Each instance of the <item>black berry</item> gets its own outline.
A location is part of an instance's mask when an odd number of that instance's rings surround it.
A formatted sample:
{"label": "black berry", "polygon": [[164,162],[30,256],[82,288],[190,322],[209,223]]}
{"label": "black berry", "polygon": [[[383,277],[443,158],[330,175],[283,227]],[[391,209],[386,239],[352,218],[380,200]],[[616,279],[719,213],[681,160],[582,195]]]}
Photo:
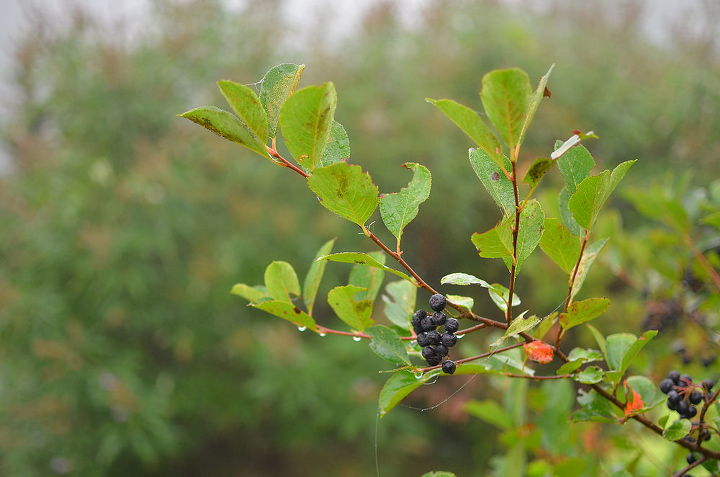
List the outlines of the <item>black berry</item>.
{"label": "black berry", "polygon": [[666,394],[670,392],[673,389],[674,383],[671,379],[667,378],[661,381],[659,387],[662,392]]}
{"label": "black berry", "polygon": [[668,372],[667,378],[671,379],[674,383],[674,384],[678,385],[679,383],[680,376],[681,376],[679,372],[675,370]]}
{"label": "black berry", "polygon": [[686,417],[689,419],[695,417],[697,413],[697,410],[695,406],[690,405],[688,408],[688,410],[685,414],[685,418]]}
{"label": "black berry", "polygon": [[439,294],[435,294],[430,297],[429,302],[431,308],[435,311],[440,312],[445,308],[446,304],[446,299],[444,295]]}
{"label": "black berry", "polygon": [[452,347],[456,344],[457,340],[457,336],[454,334],[445,332],[441,337],[441,343],[449,348]]}
{"label": "black berry", "polygon": [[667,397],[668,402],[672,402],[673,404],[677,405],[681,398],[680,394],[677,391],[673,390],[668,393],[668,399]]}
{"label": "black berry", "polygon": [[698,437],[704,441],[706,441],[710,440],[711,436],[711,432],[706,429],[703,429],[700,433]]}
{"label": "black berry", "polygon": [[680,384],[681,386],[685,386],[693,381],[691,376],[687,374],[682,374],[680,377]]}
{"label": "black berry", "polygon": [[701,362],[702,366],[707,367],[711,366],[716,360],[716,358],[715,356],[711,356],[709,357],[704,357]]}
{"label": "black berry", "polygon": [[443,357],[447,356],[449,352],[449,350],[446,346],[442,344],[437,344],[434,348],[437,355]]}
{"label": "black berry", "polygon": [[445,331],[449,333],[455,333],[459,328],[459,322],[454,318],[448,318],[445,324]]}
{"label": "black berry", "polygon": [[442,368],[443,372],[447,374],[453,374],[456,370],[456,366],[455,362],[451,360],[448,360],[443,363]]}
{"label": "black berry", "polygon": [[667,403],[667,407],[671,410],[677,410],[677,408],[678,402],[668,400]]}
{"label": "black berry", "polygon": [[695,405],[699,404],[702,400],[703,399],[703,395],[701,391],[697,389],[696,389],[694,390],[693,390],[689,397],[689,400],[691,404],[695,404]]}
{"label": "black berry", "polygon": [[434,349],[431,346],[427,346],[422,348],[422,356],[427,360],[431,358],[433,358],[437,356]]}
{"label": "black berry", "polygon": [[711,380],[707,379],[702,381],[702,387],[708,391],[710,391],[714,385],[714,382]]}
{"label": "black berry", "polygon": [[686,460],[688,464],[693,464],[697,459],[697,457],[692,453],[691,453],[687,455]]}
{"label": "black berry", "polygon": [[441,312],[436,312],[432,314],[432,319],[433,323],[437,326],[440,326],[445,324],[447,319],[447,315],[445,313]]}
{"label": "black berry", "polygon": [[426,332],[422,332],[417,335],[417,342],[419,346],[424,347],[430,344],[428,341],[428,333]]}
{"label": "black berry", "polygon": [[426,361],[430,366],[436,366],[440,364],[442,358],[438,356],[435,355],[430,358],[427,358]]}
{"label": "black berry", "polygon": [[436,345],[440,343],[441,338],[440,333],[434,330],[427,333],[427,338],[428,344],[432,345]]}
{"label": "black berry", "polygon": [[420,324],[422,331],[430,331],[435,329],[436,327],[433,323],[431,318],[426,316],[426,317],[421,320]]}
{"label": "black berry", "polygon": [[684,400],[681,400],[677,403],[676,408],[677,412],[683,417],[687,414],[690,406],[688,402]]}

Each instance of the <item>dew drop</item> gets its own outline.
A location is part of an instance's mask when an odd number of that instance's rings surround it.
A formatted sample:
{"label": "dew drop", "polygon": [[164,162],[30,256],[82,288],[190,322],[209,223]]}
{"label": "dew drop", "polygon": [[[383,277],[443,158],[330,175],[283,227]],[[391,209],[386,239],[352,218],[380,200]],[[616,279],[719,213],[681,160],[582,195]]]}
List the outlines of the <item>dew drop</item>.
{"label": "dew drop", "polygon": [[320,338],[321,337],[324,337],[328,335],[325,333],[319,333]]}
{"label": "dew drop", "polygon": [[353,340],[357,342],[361,341],[362,338],[359,336],[355,336],[354,335]]}
{"label": "dew drop", "polygon": [[424,375],[424,373],[420,371],[421,372],[418,372],[414,373],[414,376],[419,380],[420,378],[421,380]]}
{"label": "dew drop", "polygon": [[298,331],[302,332],[306,330],[308,328],[305,326],[300,326],[296,328],[298,329]]}
{"label": "dew drop", "polygon": [[456,335],[456,337],[458,340],[464,338],[465,334],[460,334]]}

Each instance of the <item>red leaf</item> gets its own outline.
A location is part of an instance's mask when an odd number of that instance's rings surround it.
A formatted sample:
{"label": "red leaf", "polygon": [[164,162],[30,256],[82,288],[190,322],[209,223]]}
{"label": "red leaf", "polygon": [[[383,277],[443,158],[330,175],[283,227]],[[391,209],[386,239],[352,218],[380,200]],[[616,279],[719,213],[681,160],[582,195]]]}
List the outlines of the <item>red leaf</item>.
{"label": "red leaf", "polygon": [[553,348],[545,342],[538,340],[532,342],[523,344],[523,346],[527,355],[530,360],[543,364],[547,364],[553,360]]}
{"label": "red leaf", "polygon": [[645,406],[645,405],[639,393],[632,388],[632,395],[631,399],[627,401],[624,412],[626,417],[634,414]]}

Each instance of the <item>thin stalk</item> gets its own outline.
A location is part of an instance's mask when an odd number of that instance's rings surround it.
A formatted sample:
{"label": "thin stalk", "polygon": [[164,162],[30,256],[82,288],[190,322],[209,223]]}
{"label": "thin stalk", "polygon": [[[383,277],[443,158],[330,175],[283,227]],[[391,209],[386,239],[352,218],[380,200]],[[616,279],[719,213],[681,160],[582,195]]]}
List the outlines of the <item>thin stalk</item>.
{"label": "thin stalk", "polygon": [[505,320],[508,324],[512,321],[513,297],[516,278],[517,256],[517,245],[519,229],[521,209],[520,208],[517,178],[516,162],[512,161],[512,181],[515,205],[515,219],[514,226],[512,230],[513,244],[513,254],[510,275],[510,281],[508,289],[509,290]]}

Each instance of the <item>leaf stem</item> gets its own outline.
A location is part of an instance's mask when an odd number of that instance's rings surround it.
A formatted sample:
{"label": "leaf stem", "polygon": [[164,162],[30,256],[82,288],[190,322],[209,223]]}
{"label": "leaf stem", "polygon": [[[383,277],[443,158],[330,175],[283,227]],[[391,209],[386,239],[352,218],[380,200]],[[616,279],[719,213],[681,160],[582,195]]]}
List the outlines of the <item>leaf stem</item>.
{"label": "leaf stem", "polygon": [[311,177],[310,175],[290,162],[278,153],[276,149],[268,146],[266,146],[266,149],[269,154],[280,161],[275,163],[283,167],[287,167],[301,175],[305,178]]}

